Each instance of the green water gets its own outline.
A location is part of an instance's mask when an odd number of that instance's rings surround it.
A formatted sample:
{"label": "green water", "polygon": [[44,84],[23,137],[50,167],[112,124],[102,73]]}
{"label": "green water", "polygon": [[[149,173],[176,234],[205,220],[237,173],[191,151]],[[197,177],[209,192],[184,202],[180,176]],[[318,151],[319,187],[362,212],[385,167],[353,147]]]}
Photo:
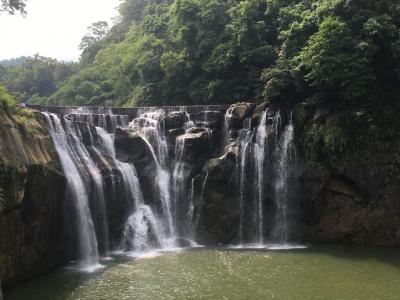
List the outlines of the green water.
{"label": "green water", "polygon": [[335,300],[379,300],[400,299],[400,249],[390,248],[375,248],[339,246],[314,246],[307,249],[284,251],[245,251],[222,249],[204,249],[173,253],[165,253],[159,256],[136,259],[118,258],[109,263],[102,271],[94,274],[84,274],[69,270],[61,270],[18,286],[6,293],[6,300],[40,300],[133,299],[249,299],[310,300],[314,299]]}

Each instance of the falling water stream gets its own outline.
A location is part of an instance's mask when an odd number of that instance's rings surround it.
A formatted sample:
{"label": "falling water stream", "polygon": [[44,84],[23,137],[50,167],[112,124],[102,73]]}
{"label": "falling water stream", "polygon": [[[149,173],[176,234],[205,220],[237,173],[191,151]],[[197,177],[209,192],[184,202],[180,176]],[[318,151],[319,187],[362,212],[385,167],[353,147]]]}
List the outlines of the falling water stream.
{"label": "falling water stream", "polygon": [[130,123],[130,127],[140,133],[146,140],[152,152],[153,157],[156,163],[156,174],[155,183],[157,186],[163,210],[164,218],[164,236],[166,237],[162,242],[164,248],[176,248],[176,231],[173,211],[174,207],[170,189],[171,177],[167,164],[168,150],[163,124],[164,111],[155,111],[153,112],[143,112],[134,120]]}
{"label": "falling water stream", "polygon": [[[296,166],[296,153],[292,120],[285,124],[279,112],[264,111],[256,127],[250,118],[246,118],[241,129],[231,136],[236,138],[236,148],[229,142],[231,131],[226,117],[218,147],[234,152],[236,156],[236,170],[232,161],[233,177],[236,181],[236,193],[232,193],[232,201],[238,201],[237,230],[237,245],[231,247],[182,251],[180,243],[185,239],[195,246],[196,229],[201,218],[199,210],[213,175],[203,168],[194,176],[187,158],[188,150],[185,139],[196,127],[210,122],[206,112],[201,120],[194,120],[183,110],[186,115],[182,134],[176,138],[173,149],[169,150],[164,125],[165,111],[144,109],[129,123],[128,117],[74,111],[66,116],[44,113],[46,121],[68,183],[68,198],[73,206],[74,224],[79,269],[87,271],[83,276],[63,270],[29,283],[21,289],[10,290],[9,299],[23,299],[17,297],[29,295],[30,299],[120,299],[124,298],[157,299],[173,298],[243,299],[251,295],[255,299],[315,299],[334,299],[342,290],[344,295],[353,295],[352,299],[378,299],[369,296],[384,295],[389,299],[396,299],[399,282],[397,269],[386,265],[379,250],[367,249],[369,256],[363,261],[356,261],[353,265],[358,271],[354,272],[343,263],[349,253],[339,247],[333,251],[329,249],[291,244],[291,199],[293,191],[290,180]],[[151,153],[155,168],[151,181],[152,196],[149,200],[142,179],[143,174],[136,171],[135,165],[119,161],[116,154],[114,130],[120,125],[141,135]],[[113,201],[122,201],[127,198],[117,244],[112,237],[108,213]],[[379,268],[380,273],[374,269],[374,280],[382,280],[380,293],[374,293],[379,288],[369,289],[362,285],[359,276],[368,281],[370,272],[365,268],[372,265]],[[333,280],[342,283],[337,291],[329,285]],[[302,278],[310,278],[317,283],[314,287],[309,285]],[[110,200],[109,187],[117,198]],[[366,252],[356,248],[357,257]],[[392,263],[400,265],[400,259],[395,258]],[[206,129],[211,141],[212,129]],[[101,259],[109,256],[113,258],[109,261]],[[242,251],[247,248],[256,248],[251,251]],[[221,152],[216,148],[216,156]],[[127,259],[127,255],[137,259]],[[290,249],[295,252],[282,251]]]}
{"label": "falling water stream", "polygon": [[263,231],[264,220],[263,205],[265,193],[264,189],[265,181],[264,183],[265,175],[265,156],[267,151],[266,147],[267,143],[267,128],[266,123],[267,115],[267,111],[265,111],[262,116],[259,125],[256,130],[256,139],[253,147],[255,164],[254,172],[255,178],[257,182],[256,205],[256,217],[258,226],[257,230],[256,239],[257,244],[260,246],[264,244]]}
{"label": "falling water stream", "polygon": [[[144,201],[135,167],[131,164],[123,163],[117,160],[114,147],[113,135],[108,134],[103,128],[97,127],[96,130],[108,155],[112,158],[117,168],[121,174],[124,185],[131,207],[131,212],[124,226],[123,238],[121,242],[121,249],[126,250],[133,250],[135,255],[141,254],[151,250],[159,245],[162,245],[163,239],[159,221],[155,216],[150,206],[144,204]],[[150,238],[149,232],[152,232],[155,239],[155,244]]]}
{"label": "falling water stream", "polygon": [[[269,119],[270,126],[267,125],[269,110],[267,109],[262,115],[257,126],[253,127],[249,118],[244,121],[243,128],[239,130],[236,142],[238,153],[238,157],[236,165],[237,191],[240,211],[238,241],[236,248],[285,248],[296,247],[296,244],[289,244],[290,228],[288,220],[289,206],[288,198],[289,184],[289,176],[294,166],[295,149],[294,144],[294,129],[291,120],[282,133],[280,133],[282,119],[280,112],[272,113]],[[276,210],[270,236],[267,241],[264,236],[266,219],[265,207],[264,203],[267,197],[272,198]],[[272,183],[274,189],[265,190],[268,182]]]}
{"label": "falling water stream", "polygon": [[[176,138],[175,149],[171,158],[164,127],[164,110],[144,109],[129,123],[128,116],[117,116],[110,114],[93,115],[88,111],[71,111],[69,115],[61,117],[44,113],[64,171],[67,175],[69,189],[76,212],[77,231],[79,250],[79,260],[82,268],[90,270],[100,266],[100,256],[108,257],[110,251],[122,251],[130,253],[135,256],[156,250],[176,249],[179,245],[178,239],[186,238],[193,245],[199,217],[196,207],[202,201],[209,174],[189,178],[190,168],[185,161],[186,149],[185,139],[183,135]],[[291,156],[293,152],[293,126],[290,122],[285,128],[283,134],[279,136],[280,116],[278,112],[273,119],[273,126],[267,126],[268,110],[263,113],[257,126],[253,126],[250,118],[245,119],[243,127],[238,133],[236,141],[238,156],[236,164],[237,194],[240,210],[239,214],[238,233],[239,246],[251,245],[256,248],[267,247],[271,241],[265,239],[266,226],[265,199],[273,192],[276,209],[274,224],[272,231],[273,242],[284,244],[288,242],[289,225],[287,221],[288,217],[287,185],[291,166]],[[151,200],[151,204],[146,203],[139,178],[134,165],[117,160],[114,145],[114,130],[119,126],[132,129],[141,135],[147,143],[156,166],[153,187],[157,198]],[[128,203],[121,239],[117,248],[110,249],[107,200],[105,190],[110,187],[106,184],[98,164],[106,166],[111,177],[111,189],[116,190],[117,184],[114,177],[119,176],[118,182],[122,182],[123,191]],[[212,116],[216,112],[202,112],[200,120],[194,121],[186,111],[182,108],[185,118],[183,128],[187,134],[199,124],[206,127],[212,120]],[[229,143],[229,123],[226,115],[221,136],[221,148],[226,148]],[[274,152],[276,157],[275,177],[269,173],[267,164]],[[275,191],[265,190],[265,183],[273,179]],[[212,130],[207,129],[211,148]],[[269,136],[273,137],[273,144],[269,143]],[[195,184],[196,180],[203,180],[202,184]],[[161,209],[151,206],[158,203]],[[202,189],[196,192],[196,185]]]}
{"label": "falling water stream", "polygon": [[85,175],[80,168],[80,164],[77,153],[80,146],[76,133],[71,123],[65,119],[65,127],[62,126],[61,119],[56,115],[44,114],[47,121],[50,133],[53,139],[62,166],[67,178],[70,197],[75,207],[77,218],[77,229],[80,264],[82,269],[92,270],[100,267],[98,249],[98,245],[88,201],[88,194],[84,179]]}
{"label": "falling water stream", "polygon": [[275,201],[277,209],[275,216],[275,223],[274,234],[278,243],[287,244],[290,232],[290,228],[288,222],[288,211],[289,207],[288,198],[288,181],[292,164],[294,163],[295,151],[293,142],[294,134],[294,129],[291,119],[290,123],[286,126],[280,142],[277,148],[278,152],[277,169],[277,178],[275,184]]}
{"label": "falling water stream", "polygon": [[246,195],[247,179],[246,172],[249,166],[248,166],[251,154],[251,145],[253,137],[253,132],[251,126],[251,119],[246,119],[244,123],[243,129],[239,131],[239,134],[237,140],[237,144],[239,148],[239,153],[237,165],[237,174],[239,190],[239,203],[240,211],[239,234],[239,243],[241,246],[244,242],[243,230],[243,224],[245,219],[246,207],[246,203],[247,193]]}

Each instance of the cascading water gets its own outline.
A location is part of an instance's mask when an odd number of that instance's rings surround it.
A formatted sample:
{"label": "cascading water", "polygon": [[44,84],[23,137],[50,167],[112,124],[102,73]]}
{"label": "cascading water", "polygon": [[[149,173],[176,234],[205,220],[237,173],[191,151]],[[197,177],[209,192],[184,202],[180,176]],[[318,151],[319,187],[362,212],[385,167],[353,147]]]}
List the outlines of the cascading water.
{"label": "cascading water", "polygon": [[96,130],[102,142],[102,144],[106,152],[113,160],[117,169],[120,172],[125,189],[125,193],[129,200],[131,208],[131,212],[125,224],[122,238],[121,247],[124,250],[132,250],[136,253],[142,253],[150,250],[162,244],[163,241],[162,232],[159,225],[159,222],[153,213],[151,207],[145,205],[138,178],[136,171],[133,165],[117,161],[114,147],[113,136],[107,133],[103,128],[97,127]]}
{"label": "cascading water", "polygon": [[244,228],[243,228],[246,210],[246,205],[245,205],[247,197],[248,197],[246,185],[247,185],[246,174],[251,154],[251,145],[253,137],[253,132],[251,126],[251,119],[246,119],[244,123],[243,129],[239,131],[239,134],[237,140],[237,144],[239,148],[239,153],[237,165],[238,182],[239,190],[239,204],[240,210],[239,233],[239,243],[242,244],[244,243]]}
{"label": "cascading water", "polygon": [[[73,136],[76,145],[77,153],[76,153],[81,160],[88,171],[91,181],[93,184],[93,194],[94,194],[92,198],[96,199],[96,207],[98,211],[99,216],[97,219],[100,224],[99,226],[100,228],[99,232],[100,238],[98,238],[98,241],[102,242],[103,253],[107,259],[108,258],[109,242],[108,229],[109,231],[108,224],[106,214],[106,210],[104,190],[104,184],[103,179],[101,173],[93,159],[87,150],[92,150],[97,157],[97,159],[102,159],[102,155],[100,153],[94,145],[94,141],[89,126],[89,122],[84,124],[89,135],[89,140],[90,146],[84,146],[82,134],[77,128],[76,135]],[[68,120],[66,124],[71,124]]]}
{"label": "cascading water", "polygon": [[[253,129],[249,118],[245,120],[242,128],[238,133],[236,144],[238,153],[236,163],[237,195],[239,203],[239,210],[238,247],[270,247],[270,242],[281,244],[287,243],[290,229],[288,223],[288,192],[289,188],[288,178],[292,168],[294,148],[293,140],[294,130],[292,122],[287,125],[283,133],[279,132],[282,124],[280,112],[274,113],[267,109],[262,115],[258,126]],[[271,217],[271,212],[265,213],[265,202],[268,197],[273,200],[276,211],[272,221],[265,218]],[[267,244],[264,236],[269,231],[271,236]],[[273,185],[272,190],[265,187]],[[271,228],[267,229],[267,222]]]}
{"label": "cascading water", "polygon": [[256,131],[256,136],[253,150],[255,163],[254,173],[257,184],[256,197],[256,221],[257,225],[256,240],[259,246],[261,246],[264,244],[263,233],[264,222],[263,203],[265,195],[264,187],[265,183],[264,181],[265,177],[265,158],[266,152],[268,152],[266,148],[267,144],[267,128],[266,124],[267,116],[267,111],[265,111],[262,116],[258,127]]}
{"label": "cascading water", "polygon": [[195,198],[194,200],[195,194],[195,186],[194,186],[196,178],[193,178],[191,182],[189,193],[189,202],[188,209],[187,220],[186,220],[190,227],[189,226],[189,231],[192,235],[193,233],[194,216],[195,202]]}
{"label": "cascading water", "polygon": [[82,268],[90,271],[100,267],[99,260],[98,245],[93,222],[88,200],[88,194],[84,179],[85,174],[80,168],[80,163],[78,160],[77,152],[79,152],[80,145],[77,145],[78,138],[74,129],[70,121],[65,120],[65,128],[62,126],[61,119],[56,115],[44,113],[48,126],[51,135],[62,166],[68,182],[69,194],[71,197],[76,211],[78,242],[80,265]]}
{"label": "cascading water", "polygon": [[183,160],[183,157],[185,149],[185,143],[184,139],[177,138],[175,148],[175,161],[173,169],[172,179],[173,193],[174,220],[174,224],[176,227],[176,222],[178,214],[178,203],[184,200],[183,198],[186,197],[185,192],[186,181],[185,174],[185,164]]}
{"label": "cascading water", "polygon": [[294,127],[291,119],[289,124],[286,127],[280,142],[277,148],[278,153],[277,168],[277,176],[275,184],[275,203],[276,207],[275,222],[275,226],[273,232],[275,238],[278,243],[284,244],[288,243],[289,234],[288,213],[289,206],[288,199],[288,181],[292,165],[295,163],[295,150],[293,141],[294,137]]}
{"label": "cascading water", "polygon": [[[194,239],[200,212],[197,210],[201,204],[208,177],[205,173],[194,174],[193,170],[202,170],[203,161],[197,166],[192,162],[193,158],[190,141],[197,134],[207,132],[209,143],[208,153],[219,154],[219,148],[227,149],[230,133],[233,138],[237,132],[236,145],[237,157],[236,164],[237,194],[239,205],[238,239],[241,246],[265,247],[267,241],[287,244],[289,237],[288,181],[294,153],[293,138],[293,126],[291,122],[282,131],[280,114],[268,110],[263,113],[258,126],[254,127],[250,118],[246,118],[242,129],[235,132],[229,130],[229,120],[226,115],[223,128],[222,116],[214,111],[204,111],[188,114],[183,108],[178,112],[174,112],[173,117],[185,116],[179,128],[169,127],[166,136],[164,127],[165,111],[148,109],[140,111],[137,117],[128,126],[128,117],[109,114],[92,114],[88,111],[83,112],[74,111],[69,115],[62,117],[45,114],[62,165],[68,180],[70,192],[76,210],[80,260],[83,267],[99,266],[99,255],[107,255],[111,244],[120,248],[116,249],[136,254],[159,249],[174,249],[184,240]],[[134,165],[117,160],[114,142],[114,130],[118,127],[128,127],[137,133],[144,139],[155,166],[151,178],[139,170],[140,178]],[[110,195],[122,195],[127,203],[118,228],[118,234],[112,233],[113,227],[108,225],[108,214],[109,206],[113,206],[106,191],[111,187],[113,191]],[[216,131],[221,139],[215,146],[212,137]],[[265,204],[274,201],[273,210],[275,215],[271,217],[272,211]],[[234,153],[235,147],[229,147],[230,154]],[[171,132],[178,135],[171,138]],[[122,191],[114,191],[122,186]],[[203,143],[204,151],[208,147]],[[269,233],[272,238],[267,239]]]}
{"label": "cascading water", "polygon": [[171,199],[170,185],[171,179],[170,173],[168,170],[167,164],[168,148],[166,140],[162,121],[164,116],[164,111],[156,111],[154,112],[145,112],[140,114],[134,121],[130,123],[130,127],[141,134],[147,141],[149,145],[156,163],[156,176],[155,183],[157,186],[163,210],[164,218],[164,231],[167,238],[162,243],[165,248],[172,248],[176,247],[176,231],[173,216],[173,205]]}

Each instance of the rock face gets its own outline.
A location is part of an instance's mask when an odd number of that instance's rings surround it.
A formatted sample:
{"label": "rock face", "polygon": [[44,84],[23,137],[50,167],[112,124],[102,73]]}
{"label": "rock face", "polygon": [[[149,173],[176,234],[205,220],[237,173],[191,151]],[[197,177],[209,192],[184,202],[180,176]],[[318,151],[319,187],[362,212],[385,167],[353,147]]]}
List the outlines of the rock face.
{"label": "rock face", "polygon": [[203,202],[199,214],[199,223],[196,236],[199,242],[209,245],[226,244],[230,243],[236,233],[237,227],[239,220],[239,204],[233,196],[235,180],[234,181],[235,163],[236,157],[232,153],[228,153],[219,158],[211,159],[204,168],[208,175],[205,184],[203,194]]}
{"label": "rock face", "polygon": [[239,102],[239,103],[234,104],[228,109],[227,114],[227,118],[229,125],[230,128],[242,128],[244,119],[250,116],[255,108],[256,105],[252,103],[243,102]]}
{"label": "rock face", "polygon": [[88,146],[92,145],[97,142],[98,142],[98,138],[96,130],[94,126],[88,123],[78,121],[80,122],[75,122],[75,127],[76,125],[79,129],[83,143]]}
{"label": "rock face", "polygon": [[147,176],[151,176],[156,167],[156,162],[154,156],[148,143],[141,135],[132,130],[128,129],[117,128],[115,132],[115,139],[114,144],[116,152],[117,159],[123,162],[128,163],[132,163],[136,165],[139,172]]}
{"label": "rock face", "polygon": [[[302,159],[301,151],[298,158],[299,162],[296,177],[290,178],[291,183],[301,187],[301,197],[297,196],[296,208],[297,212],[294,216],[297,224],[293,234],[298,241],[313,242],[351,243],[382,245],[400,245],[400,204],[398,200],[400,192],[400,178],[395,161],[386,155],[382,155],[382,163],[370,168],[349,162],[343,162],[333,168],[307,167]],[[207,244],[231,243],[235,236],[235,230],[238,226],[238,201],[231,185],[237,184],[233,178],[238,157],[236,138],[245,118],[252,117],[252,122],[257,123],[264,110],[268,107],[267,126],[271,126],[277,111],[266,103],[262,103],[256,106],[244,103],[239,103],[231,106],[227,114],[229,122],[229,131],[230,141],[225,153],[222,157],[209,160],[203,169],[205,174],[208,174],[203,193],[203,204],[200,209],[200,218],[197,236],[200,242]],[[305,125],[320,122],[330,114],[332,110],[322,107],[311,108],[304,104],[298,104],[293,110],[292,116],[295,127],[297,148],[301,148],[299,137]],[[274,208],[269,199],[265,199],[264,205],[267,211],[268,219],[274,219],[273,215],[268,215]],[[266,181],[264,189],[269,192],[274,190]],[[282,115],[282,119],[289,117]]]}
{"label": "rock face", "polygon": [[354,166],[350,169],[343,169],[341,175],[329,169],[321,172],[309,169],[303,178],[306,191],[305,200],[307,211],[304,229],[306,240],[319,242],[371,244],[378,245],[400,245],[400,208],[398,197],[400,190],[400,179],[390,174],[388,166],[379,166],[373,173],[362,166]]}
{"label": "rock face", "polygon": [[205,148],[206,150],[209,145],[210,134],[209,133],[206,129],[202,128],[198,128],[190,130],[189,131],[189,132],[185,134],[180,136],[177,138],[177,142],[180,142],[185,144],[185,146],[188,150],[188,152],[192,151],[196,151],[198,152],[204,150]]}
{"label": "rock face", "polygon": [[176,112],[172,112],[165,116],[164,121],[164,125],[166,130],[181,128],[185,122],[186,116],[187,115],[183,112],[178,111]]}
{"label": "rock face", "polygon": [[63,232],[63,210],[64,206],[63,197],[66,185],[65,179],[60,173],[55,152],[41,115],[37,113],[11,114],[0,109],[0,277],[5,287],[20,281],[48,271],[65,263],[68,256],[68,239]]}

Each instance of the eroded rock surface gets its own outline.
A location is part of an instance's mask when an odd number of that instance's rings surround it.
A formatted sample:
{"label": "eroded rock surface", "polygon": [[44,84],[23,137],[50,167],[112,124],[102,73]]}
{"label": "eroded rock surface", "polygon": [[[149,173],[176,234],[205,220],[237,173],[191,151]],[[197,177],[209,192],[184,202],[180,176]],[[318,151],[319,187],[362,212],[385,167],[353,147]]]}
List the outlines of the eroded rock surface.
{"label": "eroded rock surface", "polygon": [[23,116],[19,114],[11,114],[0,109],[0,277],[5,287],[48,271],[67,262],[69,249],[67,236],[63,221],[64,205],[64,197],[66,182],[60,171],[52,142],[41,115],[35,112],[23,112]]}

